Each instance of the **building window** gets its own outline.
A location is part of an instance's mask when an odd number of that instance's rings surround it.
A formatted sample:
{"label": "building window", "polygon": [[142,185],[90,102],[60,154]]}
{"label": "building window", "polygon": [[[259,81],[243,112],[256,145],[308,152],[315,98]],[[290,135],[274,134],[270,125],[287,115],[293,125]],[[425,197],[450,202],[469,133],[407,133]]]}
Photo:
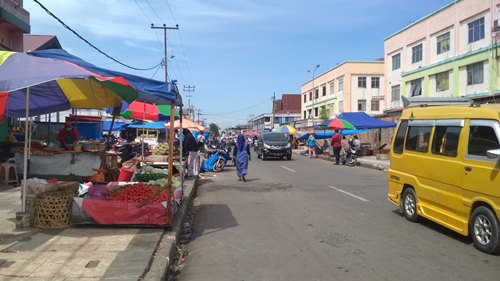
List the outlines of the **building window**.
{"label": "building window", "polygon": [[323,86],[322,89],[322,96],[326,96],[326,86]]}
{"label": "building window", "polygon": [[330,115],[334,113],[334,103],[330,103],[328,108],[329,112],[328,111],[329,115]]}
{"label": "building window", "polygon": [[449,51],[450,49],[450,32],[445,33],[437,37],[437,53],[438,55]]}
{"label": "building window", "polygon": [[334,94],[335,87],[333,86],[335,85],[333,81],[329,83],[330,87],[330,94]]}
{"label": "building window", "polygon": [[318,112],[318,107],[317,107],[315,108],[314,109],[314,115],[315,117],[319,115]]}
{"label": "building window", "polygon": [[396,85],[391,87],[391,101],[399,101],[400,99],[400,85]]}
{"label": "building window", "polygon": [[471,85],[482,84],[484,81],[484,71],[483,62],[479,62],[467,66],[467,86]]}
{"label": "building window", "polygon": [[446,91],[449,90],[449,72],[442,72],[444,73],[440,73],[436,74],[436,92]]}
{"label": "building window", "polygon": [[315,91],[314,98],[314,99],[318,99],[319,95],[319,90],[317,89],[313,90]]}
{"label": "building window", "polygon": [[342,91],[344,90],[344,83],[343,76],[342,78],[338,78],[338,87],[339,89],[337,90]]}
{"label": "building window", "polygon": [[413,47],[412,48],[412,63],[416,63],[421,61],[422,59],[422,44],[420,44]]}
{"label": "building window", "polygon": [[366,100],[358,100],[358,111],[366,111]]}
{"label": "building window", "polygon": [[455,126],[436,126],[435,129],[432,148],[432,153],[442,155],[453,157],[457,156],[458,145],[460,133],[461,131],[461,127]]}
{"label": "building window", "polygon": [[484,18],[481,18],[469,23],[468,24],[468,43],[472,43],[480,40],[485,38],[485,33]]}
{"label": "building window", "polygon": [[366,77],[358,77],[358,88],[366,88]]}
{"label": "building window", "polygon": [[378,77],[371,77],[371,88],[380,88],[380,78]]}
{"label": "building window", "polygon": [[400,68],[401,64],[401,55],[399,54],[397,54],[392,56],[392,70],[396,70]]}
{"label": "building window", "polygon": [[304,94],[303,99],[303,103],[306,103],[307,99],[307,94]]}
{"label": "building window", "polygon": [[431,134],[432,126],[410,126],[406,140],[405,149],[411,151],[424,152],[428,151],[430,135]]}
{"label": "building window", "polygon": [[371,100],[371,111],[379,111],[380,109],[380,101],[378,100]]}
{"label": "building window", "polygon": [[344,102],[343,101],[339,101],[339,111],[340,113],[344,112]]}
{"label": "building window", "polygon": [[305,120],[307,117],[307,112],[305,111],[302,113],[304,114],[303,117]]}
{"label": "building window", "polygon": [[416,79],[409,82],[411,83],[410,92],[410,97],[419,96],[423,95],[422,94],[422,90],[421,85],[422,79]]}
{"label": "building window", "polygon": [[309,101],[313,100],[312,99],[312,92],[309,92]]}

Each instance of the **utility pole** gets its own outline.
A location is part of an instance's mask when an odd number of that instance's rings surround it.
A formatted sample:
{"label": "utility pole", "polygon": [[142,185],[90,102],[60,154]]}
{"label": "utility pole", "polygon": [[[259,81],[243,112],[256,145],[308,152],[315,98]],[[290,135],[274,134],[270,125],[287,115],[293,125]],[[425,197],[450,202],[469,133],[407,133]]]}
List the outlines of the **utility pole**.
{"label": "utility pole", "polygon": [[164,58],[164,62],[165,78],[165,82],[168,82],[168,77],[167,58],[167,30],[171,29],[172,30],[179,30],[178,25],[177,25],[174,27],[167,27],[166,24],[163,24],[163,26],[154,26],[154,24],[151,24],[151,28],[154,29],[163,29],[164,33],[164,52],[165,50]]}
{"label": "utility pole", "polygon": [[272,103],[272,113],[271,126],[271,130],[275,129],[274,128],[274,124],[275,112],[275,92],[273,92]]}
{"label": "utility pole", "polygon": [[194,112],[191,107],[190,100],[190,99],[192,96],[191,92],[194,92],[195,90],[195,86],[193,86],[187,85],[189,86],[184,85],[183,90],[185,92],[189,92],[186,95],[187,98],[188,96],[188,116],[194,119]]}
{"label": "utility pole", "polygon": [[197,114],[198,118],[197,116],[197,123],[199,123],[201,119],[200,118],[201,114],[202,116],[201,109],[196,110],[198,111]]}

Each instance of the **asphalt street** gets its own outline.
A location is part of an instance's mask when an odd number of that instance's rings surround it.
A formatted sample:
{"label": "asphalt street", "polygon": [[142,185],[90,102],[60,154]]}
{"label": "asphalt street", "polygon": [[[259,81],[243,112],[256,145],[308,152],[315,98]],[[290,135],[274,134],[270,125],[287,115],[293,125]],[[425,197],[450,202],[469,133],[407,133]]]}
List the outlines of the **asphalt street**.
{"label": "asphalt street", "polygon": [[188,244],[189,254],[180,279],[184,281],[203,280],[441,280],[498,280],[500,273],[500,256],[487,255],[475,249],[470,240],[435,224],[425,220],[418,223],[407,222],[398,212],[398,208],[387,201],[386,172],[360,167],[333,166],[331,162],[294,155],[292,160],[260,160],[253,154],[246,182],[238,181],[234,167],[230,166],[212,178],[201,179],[195,205],[197,210],[192,241]]}

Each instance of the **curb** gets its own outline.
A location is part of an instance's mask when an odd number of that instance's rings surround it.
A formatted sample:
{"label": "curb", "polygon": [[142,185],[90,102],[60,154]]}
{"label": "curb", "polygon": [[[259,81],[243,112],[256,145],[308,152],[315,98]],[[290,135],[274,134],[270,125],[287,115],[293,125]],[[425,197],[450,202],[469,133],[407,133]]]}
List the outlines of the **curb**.
{"label": "curb", "polygon": [[181,233],[182,225],[187,215],[187,211],[192,205],[198,187],[199,175],[194,180],[192,187],[185,187],[186,192],[183,197],[183,201],[178,211],[174,216],[174,225],[169,229],[165,229],[161,238],[158,242],[157,246],[151,258],[150,262],[143,275],[139,280],[149,280],[153,281],[162,280],[167,280],[170,273],[171,264],[176,254],[177,246]]}
{"label": "curb", "polygon": [[[387,164],[379,164],[375,163],[365,162],[362,158],[358,157],[358,166],[360,166],[366,168],[374,169],[382,171],[387,172],[387,171],[389,167]],[[331,162],[333,161],[333,158],[322,156],[324,155],[317,155],[317,159],[320,159],[325,160]],[[300,156],[308,157],[296,152],[293,153]]]}

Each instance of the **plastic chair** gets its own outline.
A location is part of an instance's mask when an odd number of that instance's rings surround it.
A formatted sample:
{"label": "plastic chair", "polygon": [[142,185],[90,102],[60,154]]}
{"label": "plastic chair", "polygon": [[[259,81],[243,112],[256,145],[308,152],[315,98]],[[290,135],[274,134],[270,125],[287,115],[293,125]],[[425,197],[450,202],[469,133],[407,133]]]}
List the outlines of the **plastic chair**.
{"label": "plastic chair", "polygon": [[0,183],[8,185],[12,183],[18,184],[19,183],[18,178],[16,166],[16,164],[12,163],[1,163],[0,166]]}

